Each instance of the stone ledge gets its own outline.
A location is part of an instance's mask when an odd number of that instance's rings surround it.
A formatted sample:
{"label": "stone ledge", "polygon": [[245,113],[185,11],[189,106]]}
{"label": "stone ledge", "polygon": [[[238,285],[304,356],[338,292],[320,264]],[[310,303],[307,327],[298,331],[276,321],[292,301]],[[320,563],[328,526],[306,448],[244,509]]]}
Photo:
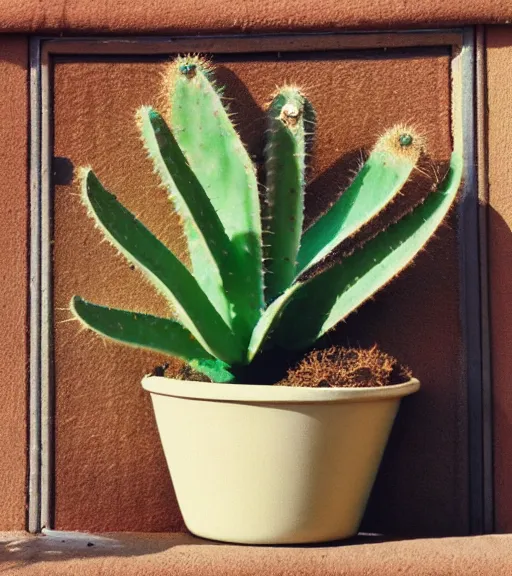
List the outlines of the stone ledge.
{"label": "stone ledge", "polygon": [[496,23],[506,24],[512,20],[512,3],[508,0],[451,0],[425,0],[421,2],[398,2],[394,0],[316,0],[313,10],[309,0],[290,0],[284,4],[270,0],[244,0],[240,3],[229,0],[186,0],[179,2],[168,0],[144,0],[137,2],[118,0],[111,2],[104,0],[26,0],[22,2],[0,0],[0,31],[12,33],[111,33],[120,34],[137,33],[158,34],[241,33],[320,30],[363,29],[447,26]]}
{"label": "stone ledge", "polygon": [[104,575],[109,576],[298,576],[478,576],[510,576],[512,572],[512,535],[501,535],[396,541],[383,541],[373,537],[359,537],[349,542],[322,546],[254,547],[222,544],[199,539],[187,534],[146,534],[124,533],[97,535],[53,531],[43,536],[31,536],[24,533],[0,533],[0,573],[4,576],[74,576]]}

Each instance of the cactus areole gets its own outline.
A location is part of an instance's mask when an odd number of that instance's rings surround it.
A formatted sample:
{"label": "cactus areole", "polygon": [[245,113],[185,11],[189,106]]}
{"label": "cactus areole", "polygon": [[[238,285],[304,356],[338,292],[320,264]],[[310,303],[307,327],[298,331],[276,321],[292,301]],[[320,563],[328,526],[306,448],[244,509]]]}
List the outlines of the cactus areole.
{"label": "cactus areole", "polygon": [[179,57],[172,63],[167,78],[170,112],[165,117],[148,106],[138,110],[137,121],[146,151],[183,222],[191,263],[189,269],[104,187],[91,169],[81,169],[82,202],[105,236],[169,301],[169,318],[107,307],[73,296],[70,310],[84,325],[103,336],[132,346],[155,350],[179,358],[215,382],[252,383],[251,367],[267,354],[277,350],[305,351],[402,271],[422,249],[444,219],[456,195],[461,180],[462,164],[460,155],[453,153],[448,173],[441,186],[399,221],[394,222],[345,258],[317,267],[330,253],[355,234],[397,198],[417,164],[424,147],[423,139],[408,127],[396,126],[382,135],[348,188],[305,232],[303,226],[306,163],[315,125],[315,114],[312,104],[297,86],[285,86],[276,92],[269,106],[265,152],[265,201],[261,203],[255,167],[232,123],[208,62],[196,56]]}

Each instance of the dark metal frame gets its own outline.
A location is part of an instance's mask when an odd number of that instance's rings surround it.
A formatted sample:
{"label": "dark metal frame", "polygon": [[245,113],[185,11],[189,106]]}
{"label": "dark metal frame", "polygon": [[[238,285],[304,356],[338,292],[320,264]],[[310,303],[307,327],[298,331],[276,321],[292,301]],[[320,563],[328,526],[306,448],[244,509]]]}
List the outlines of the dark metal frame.
{"label": "dark metal frame", "polygon": [[482,57],[483,51],[482,34],[471,28],[449,30],[396,31],[377,33],[349,33],[153,38],[32,38],[30,55],[31,119],[30,183],[31,197],[30,310],[30,398],[28,528],[33,533],[52,526],[53,508],[53,417],[54,387],[52,371],[52,321],[51,223],[52,218],[51,173],[51,63],[54,56],[155,55],[183,52],[223,53],[302,52],[316,50],[356,50],[385,47],[411,47],[452,46],[452,100],[454,145],[463,151],[465,163],[465,181],[459,206],[460,275],[461,281],[461,325],[464,342],[464,358],[462,386],[467,386],[468,402],[467,409],[469,450],[469,513],[471,534],[491,532],[493,528],[492,420],[487,276],[485,147],[482,109],[474,107],[484,98]]}

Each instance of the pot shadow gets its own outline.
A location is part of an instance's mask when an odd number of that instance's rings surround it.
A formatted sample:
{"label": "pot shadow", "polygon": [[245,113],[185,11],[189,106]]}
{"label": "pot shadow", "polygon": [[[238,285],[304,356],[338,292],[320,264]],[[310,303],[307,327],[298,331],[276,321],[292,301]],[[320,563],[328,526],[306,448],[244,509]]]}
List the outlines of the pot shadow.
{"label": "pot shadow", "polygon": [[[465,398],[460,378],[461,335],[459,331],[459,304],[458,251],[456,236],[457,214],[453,211],[442,229],[410,267],[363,306],[326,339],[331,343],[369,347],[377,343],[385,351],[409,367],[423,385],[419,393],[404,399],[390,437],[361,528],[365,532],[414,536],[451,535],[464,532],[465,522],[454,510],[465,501],[465,494],[453,497],[453,490],[460,480],[461,469],[466,459],[466,441],[460,437],[461,418],[467,418],[460,408]],[[442,294],[442,299],[437,299],[436,294]]]}
{"label": "pot shadow", "polygon": [[492,404],[489,408],[492,412],[483,415],[492,419],[492,428],[494,511],[495,530],[499,532],[512,532],[512,390],[511,386],[512,358],[510,351],[512,340],[512,247],[511,213],[508,197],[496,186],[496,207],[501,209],[504,215],[508,216],[508,221],[492,206],[487,207],[488,281],[490,361],[492,392]]}
{"label": "pot shadow", "polygon": [[391,537],[379,534],[361,532],[356,535],[349,538],[322,543],[295,544],[285,545],[281,545],[278,547],[303,548],[318,548],[349,547],[372,544],[379,544],[396,540],[404,540],[408,538]]}

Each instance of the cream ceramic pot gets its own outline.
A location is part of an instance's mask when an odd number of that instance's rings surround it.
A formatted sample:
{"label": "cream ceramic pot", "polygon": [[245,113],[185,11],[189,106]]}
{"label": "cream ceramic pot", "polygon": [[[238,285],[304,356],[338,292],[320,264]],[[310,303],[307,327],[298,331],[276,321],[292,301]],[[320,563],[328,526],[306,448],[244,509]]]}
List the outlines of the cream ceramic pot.
{"label": "cream ceramic pot", "polygon": [[419,382],[413,379],[403,384],[379,388],[303,388],[259,385],[220,384],[175,380],[148,375],[141,384],[151,393],[158,428],[180,508],[188,529],[197,536],[228,542],[252,544],[279,544],[320,542],[350,537],[357,532],[401,398],[418,390]]}

